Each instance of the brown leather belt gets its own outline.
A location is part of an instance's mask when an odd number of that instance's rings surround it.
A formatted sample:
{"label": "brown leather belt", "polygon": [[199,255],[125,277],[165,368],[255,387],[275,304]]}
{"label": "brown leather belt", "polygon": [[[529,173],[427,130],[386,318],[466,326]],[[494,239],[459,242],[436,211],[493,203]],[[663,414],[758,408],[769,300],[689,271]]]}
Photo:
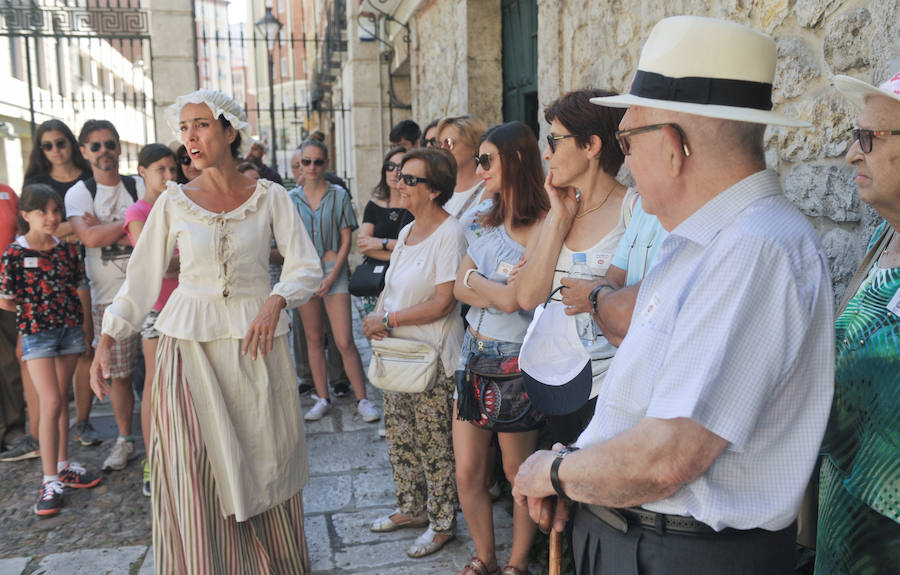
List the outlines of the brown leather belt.
{"label": "brown leather belt", "polygon": [[623,533],[627,533],[629,526],[634,525],[653,530],[660,534],[671,532],[686,535],[702,535],[709,536],[735,531],[727,528],[719,533],[706,524],[689,517],[658,513],[639,508],[633,508],[619,509],[587,504],[581,504],[588,512],[611,527]]}

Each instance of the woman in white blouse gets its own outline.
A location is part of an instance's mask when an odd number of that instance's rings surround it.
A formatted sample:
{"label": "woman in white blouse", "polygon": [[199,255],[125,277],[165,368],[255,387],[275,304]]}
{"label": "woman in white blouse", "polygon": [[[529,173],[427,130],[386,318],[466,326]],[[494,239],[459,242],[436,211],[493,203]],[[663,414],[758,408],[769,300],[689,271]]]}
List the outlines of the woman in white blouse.
{"label": "woman in white blouse", "polygon": [[[243,176],[236,169],[241,144],[249,144],[248,123],[238,104],[220,92],[202,90],[178,98],[168,112],[169,124],[176,128],[201,176],[182,186],[171,182],[156,202],[136,246],[124,285],[105,314],[101,339],[91,371],[92,388],[101,399],[108,391],[109,351],[115,339],[136,332],[156,298],[166,265],[176,246],[181,256],[180,284],[157,319],[156,329],[161,333],[153,391],[151,444],[148,448],[152,471],[153,537],[156,573],[307,573],[310,567],[303,530],[301,490],[308,477],[306,447],[287,339],[288,319],[283,309],[305,303],[318,287],[322,277],[317,254],[285,190],[280,185]],[[272,234],[284,259],[281,281],[269,290],[268,262]]]}
{"label": "woman in white blouse", "polygon": [[456,165],[452,156],[441,150],[419,149],[406,154],[400,162],[400,206],[413,214],[416,219],[401,230],[391,258],[379,309],[366,317],[363,328],[368,339],[380,339],[391,336],[428,342],[440,353],[438,380],[426,391],[416,394],[384,392],[384,422],[399,509],[371,525],[371,531],[386,532],[407,527],[430,526],[406,551],[412,557],[422,557],[435,552],[454,537],[457,499],[451,430],[453,378],[463,336],[462,320],[453,290],[457,270],[465,254],[466,242],[460,224],[442,208],[452,194],[456,175]]}

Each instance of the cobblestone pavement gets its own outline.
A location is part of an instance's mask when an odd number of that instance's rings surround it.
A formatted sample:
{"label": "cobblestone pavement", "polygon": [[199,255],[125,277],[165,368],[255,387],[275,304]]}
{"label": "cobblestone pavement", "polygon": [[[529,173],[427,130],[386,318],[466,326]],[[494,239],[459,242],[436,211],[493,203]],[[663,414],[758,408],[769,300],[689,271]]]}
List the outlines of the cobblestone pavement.
{"label": "cobblestone pavement", "polygon": [[[311,480],[304,490],[305,524],[314,573],[349,574],[456,574],[474,553],[462,513],[459,517],[458,537],[437,554],[418,560],[409,559],[404,552],[420,530],[403,530],[386,534],[373,534],[367,528],[373,520],[393,510],[395,500],[385,441],[377,435],[378,424],[364,423],[356,413],[353,399],[335,399],[336,408],[321,421],[306,425],[310,459]],[[122,471],[106,473],[102,485],[90,490],[67,490],[63,513],[51,519],[38,519],[32,511],[41,471],[38,459],[15,463],[0,463],[0,575],[63,574],[153,574],[149,499],[141,494],[141,459],[144,445],[137,441],[139,455]],[[70,446],[70,456],[96,472],[110,449],[116,433],[109,403],[94,406],[92,422],[105,440],[101,447]],[[494,505],[497,542],[511,542],[511,500],[503,499]],[[365,365],[371,354],[359,328],[357,316],[354,328]],[[381,394],[369,385],[369,397],[381,408]],[[497,545],[500,561],[508,556],[508,546]],[[313,403],[308,396],[302,400],[304,411]],[[135,426],[140,423],[136,404]]]}

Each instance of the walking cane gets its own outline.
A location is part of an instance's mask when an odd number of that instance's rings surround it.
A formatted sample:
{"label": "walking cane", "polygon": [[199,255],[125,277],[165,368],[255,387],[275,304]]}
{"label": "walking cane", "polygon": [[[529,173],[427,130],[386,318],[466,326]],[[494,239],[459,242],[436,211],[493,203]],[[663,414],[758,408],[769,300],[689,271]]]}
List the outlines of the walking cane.
{"label": "walking cane", "polygon": [[562,533],[552,529],[553,518],[556,499],[548,497],[543,499],[542,503],[539,527],[543,533],[549,532],[550,539],[549,560],[549,575],[561,575],[562,551]]}

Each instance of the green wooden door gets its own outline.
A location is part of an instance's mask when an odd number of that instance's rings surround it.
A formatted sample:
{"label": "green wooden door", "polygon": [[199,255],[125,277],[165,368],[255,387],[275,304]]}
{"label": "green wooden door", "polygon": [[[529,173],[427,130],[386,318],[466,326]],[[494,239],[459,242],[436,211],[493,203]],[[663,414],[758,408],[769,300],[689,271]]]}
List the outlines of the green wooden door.
{"label": "green wooden door", "polygon": [[537,85],[538,13],[536,0],[502,0],[502,59],[503,81],[503,121],[519,120],[533,128],[535,134],[539,134]]}

